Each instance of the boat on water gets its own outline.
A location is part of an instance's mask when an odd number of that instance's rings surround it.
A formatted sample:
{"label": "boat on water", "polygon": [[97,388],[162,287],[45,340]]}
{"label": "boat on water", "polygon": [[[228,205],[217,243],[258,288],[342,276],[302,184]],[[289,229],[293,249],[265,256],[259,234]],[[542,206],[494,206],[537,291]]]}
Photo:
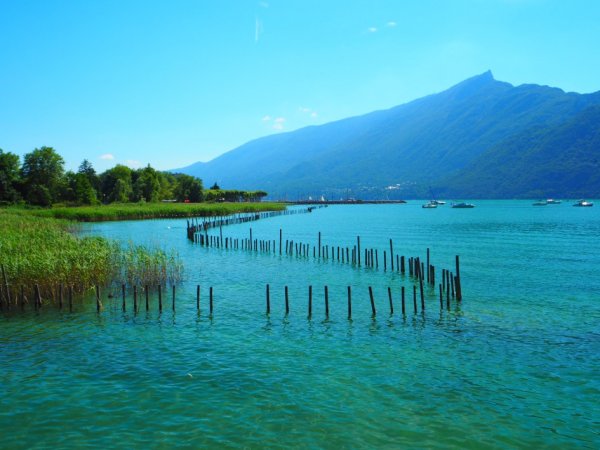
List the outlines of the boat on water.
{"label": "boat on water", "polygon": [[452,204],[452,208],[460,208],[464,209],[469,208],[474,208],[475,206],[474,204],[463,202],[459,202],[461,203]]}
{"label": "boat on water", "polygon": [[542,200],[535,202],[531,205],[536,206],[545,206],[549,203],[548,202],[547,200]]}
{"label": "boat on water", "polygon": [[593,206],[593,202],[589,202],[585,200],[579,200],[577,203],[573,204],[573,206],[578,207],[591,207]]}
{"label": "boat on water", "polygon": [[441,206],[446,204],[446,202],[445,201],[437,200],[431,200],[430,202],[431,204],[435,204],[437,206]]}
{"label": "boat on water", "polygon": [[561,200],[551,199],[552,198],[546,200],[547,205],[548,204],[561,204],[562,202]]}
{"label": "boat on water", "polygon": [[422,208],[428,209],[432,209],[437,208],[438,204],[433,202],[435,201],[431,201],[422,205]]}

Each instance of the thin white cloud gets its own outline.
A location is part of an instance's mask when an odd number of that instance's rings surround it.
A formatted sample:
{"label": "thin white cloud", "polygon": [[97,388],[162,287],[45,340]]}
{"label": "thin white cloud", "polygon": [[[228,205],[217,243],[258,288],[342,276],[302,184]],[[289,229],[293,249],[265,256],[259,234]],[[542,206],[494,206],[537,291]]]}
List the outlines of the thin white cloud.
{"label": "thin white cloud", "polygon": [[125,165],[129,166],[131,168],[140,168],[142,165],[140,161],[136,160],[126,160],[125,163]]}
{"label": "thin white cloud", "polygon": [[105,153],[107,154],[102,154],[100,157],[100,159],[105,160],[113,160],[115,159],[114,155],[113,155],[109,153]]}
{"label": "thin white cloud", "polygon": [[317,112],[313,111],[310,115],[312,118],[316,118],[318,116]]}
{"label": "thin white cloud", "polygon": [[255,20],[255,43],[258,43],[261,33],[262,35],[263,30],[263,26],[261,21],[257,17]]}
{"label": "thin white cloud", "polygon": [[366,30],[370,33],[374,33],[378,31],[379,30],[375,27],[370,27]]}
{"label": "thin white cloud", "polygon": [[396,27],[397,25],[398,24],[394,21],[391,21],[387,22],[386,26],[389,27]]}
{"label": "thin white cloud", "polygon": [[271,120],[271,116],[269,115],[265,115],[262,119],[263,122],[267,122]]}

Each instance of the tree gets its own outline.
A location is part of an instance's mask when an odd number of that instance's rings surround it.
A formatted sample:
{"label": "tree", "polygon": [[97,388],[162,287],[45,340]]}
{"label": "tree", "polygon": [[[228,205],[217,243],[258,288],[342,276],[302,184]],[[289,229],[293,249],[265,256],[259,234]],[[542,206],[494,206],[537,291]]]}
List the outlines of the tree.
{"label": "tree", "polygon": [[203,188],[201,179],[185,174],[175,174],[176,184],[174,190],[175,198],[181,202],[187,200],[191,202],[199,202],[203,201]]}
{"label": "tree", "polygon": [[219,190],[221,189],[217,183],[216,181],[210,188],[212,190]]}
{"label": "tree", "polygon": [[100,179],[92,165],[87,159],[84,159],[80,165],[78,169],[78,174],[84,174],[88,180],[90,184],[96,192],[96,196],[100,193],[101,187],[100,183]]}
{"label": "tree", "polygon": [[20,196],[18,191],[20,179],[19,174],[19,156],[9,152],[5,152],[0,148],[0,203],[4,202],[13,203],[17,201]]}
{"label": "tree", "polygon": [[58,200],[60,192],[61,183],[64,173],[64,160],[53,148],[44,146],[25,155],[21,173],[24,185],[24,191],[26,200],[32,204],[48,206]]}
{"label": "tree", "polygon": [[92,186],[87,176],[83,173],[74,173],[70,171],[65,174],[65,187],[62,194],[62,199],[66,201],[75,203],[81,205],[89,205],[98,203],[96,191]]}
{"label": "tree", "polygon": [[138,201],[155,202],[160,200],[159,196],[161,189],[160,174],[149,165],[148,166],[137,171],[137,177],[134,176],[135,180],[133,185],[134,201]]}
{"label": "tree", "polygon": [[117,164],[115,167],[104,172],[100,176],[101,183],[102,201],[105,203],[118,202],[122,203],[130,201],[133,192],[132,185],[132,170],[126,166]]}

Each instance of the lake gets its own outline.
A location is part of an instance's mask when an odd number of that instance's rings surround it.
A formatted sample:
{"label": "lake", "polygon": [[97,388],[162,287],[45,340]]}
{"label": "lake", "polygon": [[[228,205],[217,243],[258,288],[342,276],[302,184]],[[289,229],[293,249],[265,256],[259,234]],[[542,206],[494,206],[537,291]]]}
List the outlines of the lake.
{"label": "lake", "polygon": [[[104,298],[105,310],[97,315],[93,296],[76,302],[72,313],[50,305],[39,311],[0,313],[0,378],[4,393],[0,402],[0,443],[3,448],[147,447],[152,448],[244,447],[385,448],[599,448],[600,419],[600,208],[571,208],[571,202],[532,208],[530,201],[477,201],[475,209],[422,209],[419,201],[400,205],[334,205],[305,214],[282,216],[223,228],[224,237],[247,238],[251,226],[254,239],[278,240],[280,228],[284,238],[311,245],[310,257],[203,247],[186,240],[186,219],[117,222],[85,225],[83,232],[177,251],[185,265],[185,282],[177,288],[175,313],[167,305],[160,315],[154,291],[150,296],[150,311],[133,312],[130,292],[125,314],[118,299]],[[426,310],[415,314],[412,308],[413,279],[397,271],[383,270],[383,250],[389,251],[389,239],[393,239],[395,254],[425,258],[428,247],[440,281],[442,268],[454,270],[454,255],[460,255],[463,301],[440,310],[437,287],[425,286]],[[378,249],[378,270],[311,256],[319,231],[325,245],[352,247],[360,235],[362,247]],[[407,289],[407,314],[403,317],[399,305],[402,285]],[[265,315],[265,285],[270,284],[271,315]],[[352,287],[352,320],[347,319],[347,285]],[[313,286],[312,317],[307,318],[308,286]],[[372,286],[378,315],[372,317],[368,286]],[[214,288],[214,313],[208,314],[208,288]],[[289,286],[290,315],[285,316],[284,287]],[[325,318],[324,285],[329,291],[329,318]],[[201,311],[196,311],[196,286],[201,284]],[[391,287],[395,312],[390,314],[387,287]],[[170,291],[162,301],[170,306]]]}

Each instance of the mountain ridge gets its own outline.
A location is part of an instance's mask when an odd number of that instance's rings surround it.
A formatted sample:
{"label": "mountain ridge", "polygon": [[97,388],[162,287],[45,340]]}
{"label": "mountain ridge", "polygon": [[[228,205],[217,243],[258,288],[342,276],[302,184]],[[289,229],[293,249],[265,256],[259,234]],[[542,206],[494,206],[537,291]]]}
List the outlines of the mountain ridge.
{"label": "mountain ridge", "polygon": [[[178,170],[202,178],[208,183],[216,181],[223,187],[246,189],[264,189],[275,199],[326,195],[331,198],[350,196],[365,198],[428,196],[428,186],[435,185],[437,190],[459,196],[475,190],[484,196],[493,194],[498,197],[521,196],[537,191],[535,186],[526,186],[519,192],[509,189],[499,190],[492,186],[485,174],[477,174],[482,157],[489,159],[510,143],[515,150],[514,138],[527,139],[531,130],[541,130],[550,137],[560,138],[552,132],[593,105],[600,105],[600,92],[589,94],[567,93],[558,88],[529,84],[516,86],[495,80],[491,71],[467,79],[439,93],[429,95],[391,108],[252,140],[206,163],[196,163]],[[502,172],[509,182],[500,184],[508,186],[526,175],[526,170],[520,167],[521,173],[506,171]],[[572,181],[564,190],[578,192],[585,189]],[[470,188],[461,182],[465,177],[470,180]],[[589,186],[596,193],[600,193],[600,186]],[[572,137],[577,126],[570,124]]]}

